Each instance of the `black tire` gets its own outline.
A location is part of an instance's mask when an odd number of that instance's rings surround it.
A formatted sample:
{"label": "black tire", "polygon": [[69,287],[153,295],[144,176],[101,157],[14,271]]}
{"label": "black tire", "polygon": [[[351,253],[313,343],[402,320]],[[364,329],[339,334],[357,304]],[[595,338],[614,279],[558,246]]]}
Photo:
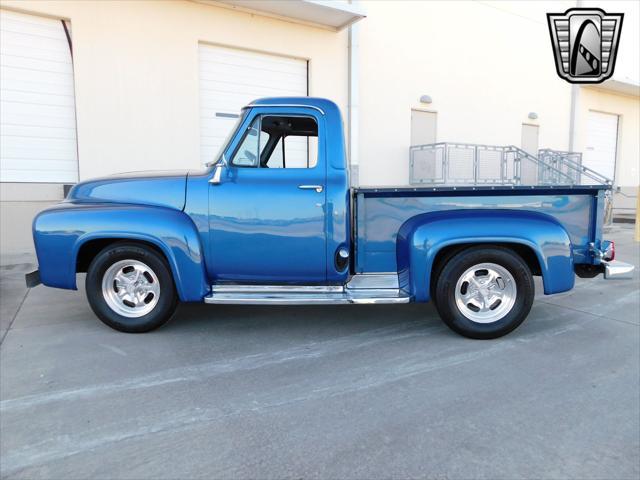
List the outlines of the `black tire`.
{"label": "black tire", "polygon": [[[85,283],[87,296],[91,308],[101,321],[115,330],[128,333],[141,333],[153,330],[163,325],[171,318],[177,306],[178,300],[171,271],[164,257],[151,248],[138,244],[120,242],[111,245],[102,250],[93,260],[88,269]],[[102,286],[104,276],[111,266],[118,262],[130,260],[141,262],[150,268],[157,278],[159,286],[159,294],[152,310],[142,316],[132,317],[120,314],[111,307],[105,297]]]}
{"label": "black tire", "polygon": [[[479,246],[471,247],[459,252],[446,263],[436,279],[435,298],[436,307],[443,321],[454,331],[466,337],[476,339],[491,339],[500,337],[509,333],[519,326],[527,316],[534,300],[535,290],[532,274],[528,266],[518,254],[508,248]],[[459,308],[455,297],[457,281],[472,267],[484,263],[490,263],[495,264],[507,270],[515,281],[515,301],[510,309],[500,318],[489,323],[481,323],[468,318]]]}
{"label": "black tire", "polygon": [[430,298],[432,303],[437,304],[436,294],[437,280],[439,278],[442,271],[452,257],[456,255],[466,247],[462,246],[460,247],[455,247],[450,249],[442,255],[439,255],[433,267],[430,285]]}

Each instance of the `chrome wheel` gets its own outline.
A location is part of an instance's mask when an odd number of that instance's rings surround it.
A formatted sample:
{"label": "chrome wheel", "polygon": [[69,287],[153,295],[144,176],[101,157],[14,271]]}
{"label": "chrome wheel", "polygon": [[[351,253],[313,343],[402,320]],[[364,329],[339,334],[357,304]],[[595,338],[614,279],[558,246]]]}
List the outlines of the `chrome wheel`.
{"label": "chrome wheel", "polygon": [[109,308],[120,315],[131,318],[141,317],[152,311],[157,304],[160,296],[160,285],[157,275],[149,266],[140,261],[131,259],[119,261],[110,266],[104,274],[102,281],[102,294]]}
{"label": "chrome wheel", "polygon": [[480,263],[469,268],[460,276],[457,282],[455,292],[455,301],[458,308],[465,317],[474,322],[481,323],[490,323],[495,322],[506,316],[512,309],[516,299],[517,289],[514,278],[508,270],[500,265],[493,263]]}

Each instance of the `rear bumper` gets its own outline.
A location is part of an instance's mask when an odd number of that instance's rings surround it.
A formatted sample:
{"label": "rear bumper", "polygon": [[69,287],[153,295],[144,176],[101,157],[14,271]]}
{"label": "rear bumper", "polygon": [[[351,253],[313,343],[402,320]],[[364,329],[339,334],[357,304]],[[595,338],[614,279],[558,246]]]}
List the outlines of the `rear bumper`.
{"label": "rear bumper", "polygon": [[604,279],[628,279],[632,278],[634,269],[635,269],[634,265],[619,261],[615,260],[609,261],[602,261],[601,264],[604,265]]}
{"label": "rear bumper", "polygon": [[632,278],[634,269],[635,269],[634,265],[615,260],[607,261],[602,260],[599,264],[595,265],[587,264],[579,264],[574,266],[575,274],[581,278],[593,278],[603,273],[606,280],[614,279],[628,279]]}

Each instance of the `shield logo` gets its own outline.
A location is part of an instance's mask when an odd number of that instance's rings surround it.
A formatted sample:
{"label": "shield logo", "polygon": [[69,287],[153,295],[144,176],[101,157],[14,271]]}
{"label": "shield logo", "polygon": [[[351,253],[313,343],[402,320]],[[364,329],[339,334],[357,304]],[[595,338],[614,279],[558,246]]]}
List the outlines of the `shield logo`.
{"label": "shield logo", "polygon": [[600,83],[612,76],[614,71],[619,40],[624,13],[608,14],[599,8],[572,8],[563,13],[553,13],[547,14],[548,25],[555,59],[557,73],[562,78],[571,83],[582,84],[591,84]]}

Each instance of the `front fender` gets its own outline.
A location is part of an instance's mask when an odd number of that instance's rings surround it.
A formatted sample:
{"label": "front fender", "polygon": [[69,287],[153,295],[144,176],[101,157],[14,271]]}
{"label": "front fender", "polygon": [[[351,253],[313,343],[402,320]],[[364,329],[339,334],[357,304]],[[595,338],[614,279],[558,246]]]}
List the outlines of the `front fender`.
{"label": "front fender", "polygon": [[545,295],[573,289],[575,278],[573,266],[572,246],[568,233],[554,218],[548,215],[531,211],[468,209],[427,213],[413,217],[405,222],[401,227],[398,234],[396,248],[400,287],[414,297],[416,301],[429,301],[432,266],[442,248],[457,244],[512,243],[523,245],[534,251],[540,265]]}
{"label": "front fender", "polygon": [[187,215],[181,211],[163,207],[104,203],[97,204],[65,202],[42,212],[34,219],[33,232],[42,283],[49,286],[76,290],[76,267],[78,254],[82,246],[91,240],[108,239],[137,240],[152,243],[163,252],[171,268],[179,298],[183,301],[201,301],[208,291],[201,245],[195,225]]}

